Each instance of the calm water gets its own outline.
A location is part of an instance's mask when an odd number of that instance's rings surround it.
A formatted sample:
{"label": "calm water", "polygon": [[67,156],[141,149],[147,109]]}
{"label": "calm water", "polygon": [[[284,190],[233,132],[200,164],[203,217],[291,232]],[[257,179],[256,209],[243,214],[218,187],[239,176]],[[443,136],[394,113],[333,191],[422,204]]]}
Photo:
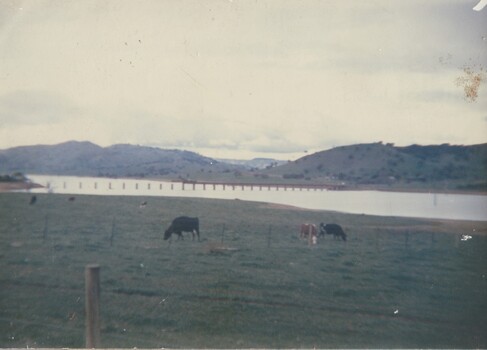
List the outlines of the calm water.
{"label": "calm water", "polygon": [[116,179],[85,177],[51,176],[40,175],[29,175],[30,180],[47,188],[30,190],[31,192],[42,193],[86,194],[97,195],[127,195],[150,196],[168,196],[247,200],[289,205],[310,209],[329,210],[350,213],[373,215],[452,219],[457,220],[476,220],[487,221],[487,196],[476,195],[422,193],[411,193],[368,191],[332,191],[288,189],[281,189],[254,186],[252,191],[250,187],[213,185],[197,185],[156,181],[136,179]]}

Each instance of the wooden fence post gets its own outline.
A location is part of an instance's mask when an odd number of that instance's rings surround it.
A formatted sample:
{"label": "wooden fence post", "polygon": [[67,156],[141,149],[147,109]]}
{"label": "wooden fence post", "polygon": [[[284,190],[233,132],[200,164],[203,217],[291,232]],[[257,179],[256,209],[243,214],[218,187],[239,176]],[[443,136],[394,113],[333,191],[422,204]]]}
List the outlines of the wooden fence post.
{"label": "wooden fence post", "polygon": [[86,321],[86,348],[100,348],[100,325],[99,318],[100,278],[100,266],[96,264],[90,264],[85,267],[85,299]]}
{"label": "wooden fence post", "polygon": [[221,236],[221,243],[223,244],[224,239],[225,225],[226,224],[223,224]]}
{"label": "wooden fence post", "polygon": [[459,246],[459,245],[461,238],[461,234],[454,234],[455,242],[454,240],[454,245],[457,249]]}
{"label": "wooden fence post", "polygon": [[46,239],[48,232],[48,214],[46,214],[45,219],[45,223],[43,233],[43,239]]}
{"label": "wooden fence post", "polygon": [[46,214],[46,218],[44,220],[44,231],[42,233],[42,238],[45,239],[47,238],[47,233],[49,230],[49,214]]}
{"label": "wooden fence post", "polygon": [[312,226],[313,225],[309,224],[308,231],[308,245],[311,246],[312,246]]}
{"label": "wooden fence post", "polygon": [[112,226],[110,238],[110,246],[114,245],[113,244],[113,242],[115,231],[115,217],[113,217],[112,224]]}

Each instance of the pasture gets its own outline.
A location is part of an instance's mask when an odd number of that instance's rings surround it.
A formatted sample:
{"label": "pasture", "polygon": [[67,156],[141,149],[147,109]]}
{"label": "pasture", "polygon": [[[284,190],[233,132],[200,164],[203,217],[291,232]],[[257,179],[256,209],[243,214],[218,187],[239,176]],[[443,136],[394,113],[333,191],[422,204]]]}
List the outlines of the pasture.
{"label": "pasture", "polygon": [[[101,265],[101,341],[103,347],[150,348],[425,348],[487,348],[487,222],[455,222],[342,214],[333,212],[309,211],[244,201],[157,197],[78,196],[71,202],[66,195],[40,194],[35,205],[29,205],[30,194],[0,193],[0,347],[84,347],[84,269],[86,264],[97,263]],[[305,222],[340,223],[349,237],[346,243],[327,236],[312,247],[298,237],[299,225]],[[190,234],[182,241],[163,241],[163,233],[172,219],[180,215],[198,216],[202,242],[192,242]],[[460,234],[472,235],[472,239],[461,241]],[[142,201],[147,201],[147,207],[138,207]]]}

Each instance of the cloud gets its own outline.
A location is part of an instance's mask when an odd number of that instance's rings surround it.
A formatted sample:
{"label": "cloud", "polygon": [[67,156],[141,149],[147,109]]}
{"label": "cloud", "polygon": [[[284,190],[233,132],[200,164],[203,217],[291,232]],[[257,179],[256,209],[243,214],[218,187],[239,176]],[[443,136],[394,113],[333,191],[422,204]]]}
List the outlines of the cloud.
{"label": "cloud", "polygon": [[[387,141],[396,143],[423,142],[451,137],[466,143],[477,142],[485,130],[482,109],[487,101],[484,86],[480,87],[477,102],[468,104],[462,99],[463,91],[454,84],[464,64],[483,62],[487,59],[485,23],[487,11],[476,12],[464,0],[396,1],[323,1],[319,0],[205,1],[100,1],[64,2],[45,0],[41,2],[8,2],[12,5],[4,13],[0,2],[0,97],[0,147],[9,147],[24,142],[55,142],[72,139],[92,141],[99,144],[130,143],[241,154],[300,152],[357,142]],[[456,128],[455,117],[463,125]]]}
{"label": "cloud", "polygon": [[64,96],[58,95],[45,91],[34,91],[17,91],[4,94],[0,96],[0,127],[26,125],[36,125],[57,123],[65,119],[68,119],[80,113],[80,109],[68,98]]}

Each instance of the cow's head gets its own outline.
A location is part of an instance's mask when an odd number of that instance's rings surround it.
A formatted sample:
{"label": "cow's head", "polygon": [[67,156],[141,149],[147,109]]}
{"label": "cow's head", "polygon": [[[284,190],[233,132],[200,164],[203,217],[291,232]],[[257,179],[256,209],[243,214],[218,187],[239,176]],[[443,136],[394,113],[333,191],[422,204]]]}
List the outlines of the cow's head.
{"label": "cow's head", "polygon": [[166,230],[164,234],[164,240],[166,240],[170,238],[172,233],[172,232],[171,228],[170,228]]}

